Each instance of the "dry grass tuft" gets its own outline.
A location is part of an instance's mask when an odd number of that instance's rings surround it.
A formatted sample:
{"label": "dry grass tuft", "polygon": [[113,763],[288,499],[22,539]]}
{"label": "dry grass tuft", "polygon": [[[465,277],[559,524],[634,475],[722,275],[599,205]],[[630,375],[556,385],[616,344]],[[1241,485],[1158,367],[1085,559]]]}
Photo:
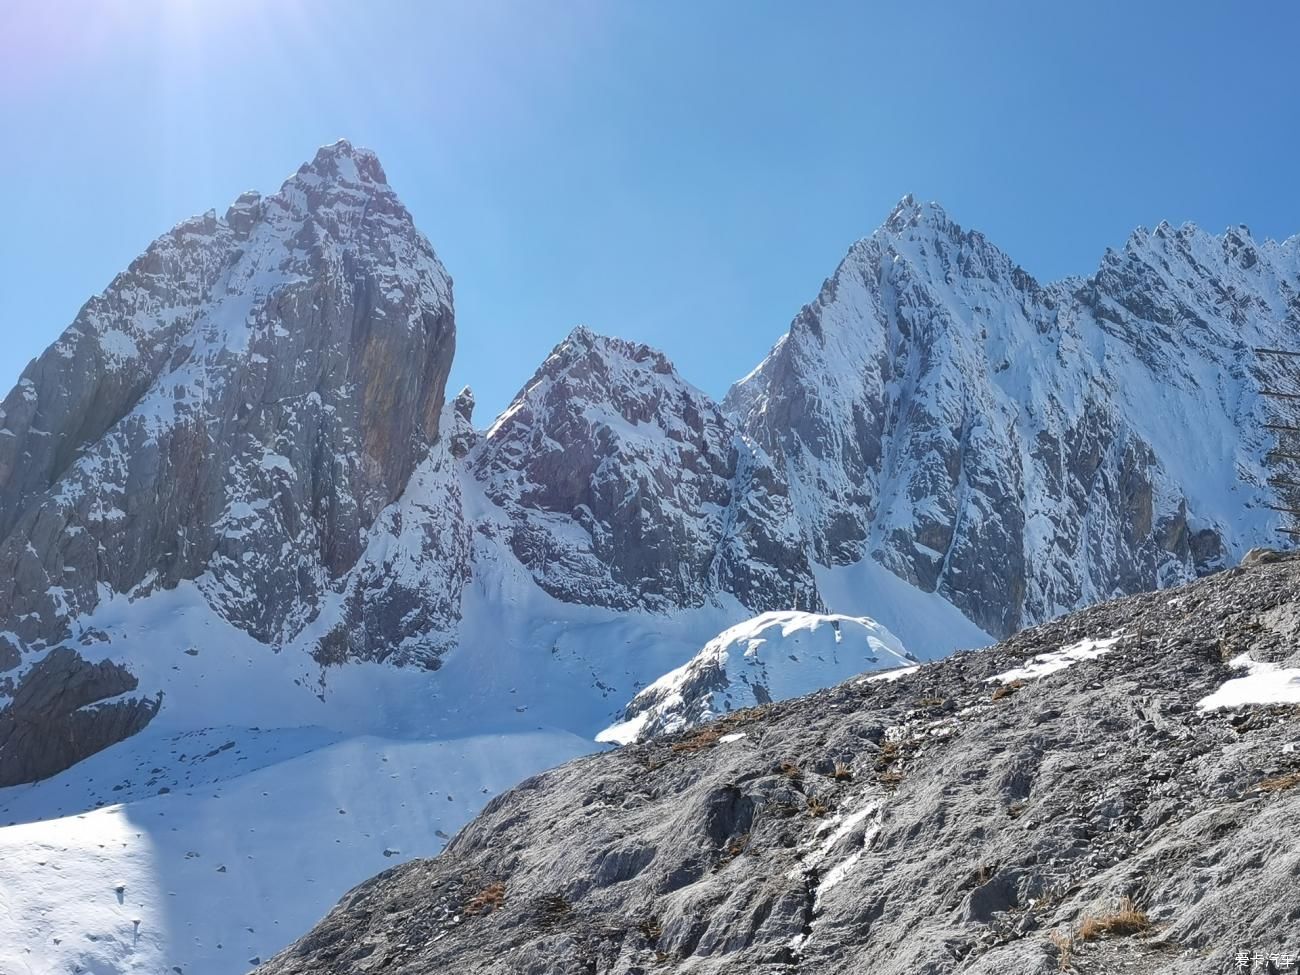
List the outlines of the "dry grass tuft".
{"label": "dry grass tuft", "polygon": [[1081,923],[1076,937],[1083,942],[1099,937],[1114,935],[1121,936],[1139,933],[1150,928],[1151,923],[1146,913],[1138,908],[1131,898],[1123,897],[1116,910],[1110,913],[1098,916],[1086,916]]}
{"label": "dry grass tuft", "polygon": [[1049,941],[1058,949],[1058,970],[1067,971],[1071,965],[1074,940],[1070,935],[1059,930],[1053,930],[1048,936]]}
{"label": "dry grass tuft", "polygon": [[853,772],[850,766],[843,762],[837,761],[831,776],[835,781],[851,781],[853,778]]}
{"label": "dry grass tuft", "polygon": [[1300,771],[1294,771],[1262,780],[1257,787],[1260,791],[1267,793],[1276,793],[1288,790],[1300,785]]}
{"label": "dry grass tuft", "polygon": [[1016,679],[1000,686],[994,691],[991,697],[991,701],[997,701],[1012,695],[1022,688],[1026,686],[1026,681],[1020,679]]}
{"label": "dry grass tuft", "polygon": [[786,761],[781,763],[778,769],[779,773],[791,780],[796,781],[803,779],[803,773],[799,767],[792,762]]}
{"label": "dry grass tuft", "polygon": [[710,726],[701,730],[687,739],[674,743],[671,747],[671,751],[680,754],[684,753],[688,754],[706,750],[715,746],[722,735],[721,730],[716,726]]}
{"label": "dry grass tuft", "polygon": [[742,855],[748,850],[751,838],[751,834],[747,832],[735,838],[725,847],[718,865],[719,867],[729,862]]}
{"label": "dry grass tuft", "polygon": [[498,881],[492,883],[471,898],[463,908],[463,914],[475,916],[491,913],[501,908],[505,904],[506,886],[503,882]]}
{"label": "dry grass tuft", "polygon": [[807,812],[810,817],[815,818],[820,818],[826,815],[830,810],[829,804],[824,800],[817,796],[809,796],[807,799]]}

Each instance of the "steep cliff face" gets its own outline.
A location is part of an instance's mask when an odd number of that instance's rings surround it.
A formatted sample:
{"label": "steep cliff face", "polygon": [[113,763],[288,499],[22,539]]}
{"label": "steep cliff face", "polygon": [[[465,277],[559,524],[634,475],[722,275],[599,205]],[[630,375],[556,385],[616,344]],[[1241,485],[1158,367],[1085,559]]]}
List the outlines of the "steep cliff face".
{"label": "steep cliff face", "polygon": [[1300,242],[1255,244],[1242,229],[1215,238],[1191,226],[1135,233],[1122,252],[1110,252],[1094,277],[1042,286],[978,233],[961,229],[939,207],[906,198],[876,233],[858,243],[762,364],[732,389],[725,404],[748,434],[785,464],[806,535],[821,561],[839,565],[871,556],[921,589],[940,592],[985,629],[1001,635],[1090,601],[1193,578],[1268,535],[1268,519],[1259,509],[1264,475],[1260,371],[1252,368],[1251,345],[1295,344],[1300,324]]}
{"label": "steep cliff face", "polygon": [[222,219],[210,213],[165,235],[85,308],[65,334],[27,370],[0,414],[0,523],[7,531],[0,553],[0,616],[29,644],[63,637],[68,619],[95,607],[101,585],[122,593],[199,578],[214,606],[262,640],[284,640],[299,629],[324,591],[357,562],[377,514],[397,499],[436,437],[455,340],[450,280],[388,185],[375,156],[340,143],[322,150],[272,197],[245,194]]}
{"label": "steep cliff face", "polygon": [[[283,645],[341,596],[344,607],[319,643],[320,659],[403,657],[431,659],[454,626],[467,546],[456,541],[457,496],[439,487],[414,515],[408,489],[454,482],[438,431],[455,339],[450,278],[390,187],[375,155],[341,142],[323,149],[269,198],[245,193],[222,218],[210,213],[182,224],[160,239],[82,310],[74,324],[27,370],[0,410],[0,630],[7,632],[9,664],[71,636],[70,625],[114,592],[138,597],[193,579],[217,614],[266,643]],[[391,537],[416,536],[404,551],[422,567],[394,569]]]}
{"label": "steep cliff face", "polygon": [[646,346],[600,336],[580,327],[555,349],[469,457],[469,466],[491,500],[510,515],[509,546],[542,588],[564,600],[620,608],[667,609],[698,606],[722,593],[730,593],[751,609],[818,608],[820,600],[785,482],[764,453],[740,434],[712,400],[682,380],[662,354]]}

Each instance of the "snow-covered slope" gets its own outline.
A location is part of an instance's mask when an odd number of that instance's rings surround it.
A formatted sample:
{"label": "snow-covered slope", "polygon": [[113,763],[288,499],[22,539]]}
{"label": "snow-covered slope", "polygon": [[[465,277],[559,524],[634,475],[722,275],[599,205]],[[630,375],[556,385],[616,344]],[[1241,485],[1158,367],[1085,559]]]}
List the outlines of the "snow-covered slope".
{"label": "snow-covered slope", "polygon": [[1219,567],[1272,535],[1264,483],[1263,366],[1255,367],[1252,345],[1295,347],[1300,336],[1300,240],[1256,243],[1242,227],[1216,238],[1190,225],[1135,232],[1121,252],[1108,252],[1095,276],[1042,286],[977,232],[959,228],[936,204],[919,204],[908,197],[874,235],[859,241],[761,365],[732,389],[726,401],[747,434],[784,463],[807,539],[824,564],[851,564],[869,556],[922,590],[939,592],[986,630],[997,635],[1107,596],[1167,585]]}
{"label": "snow-covered slope", "polygon": [[904,668],[917,662],[893,634],[870,618],[786,611],[765,613],[723,631],[687,663],[656,680],[629,703],[620,722],[603,730],[597,740],[621,744],[684,730],[738,709],[798,696],[833,685],[859,672]]}

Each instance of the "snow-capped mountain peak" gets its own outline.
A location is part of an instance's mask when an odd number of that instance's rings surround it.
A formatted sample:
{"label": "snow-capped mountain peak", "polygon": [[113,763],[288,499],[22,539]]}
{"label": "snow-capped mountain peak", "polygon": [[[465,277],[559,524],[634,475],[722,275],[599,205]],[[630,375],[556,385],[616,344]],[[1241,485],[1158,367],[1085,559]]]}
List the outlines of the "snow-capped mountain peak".
{"label": "snow-capped mountain peak", "polygon": [[313,177],[318,179],[356,185],[387,186],[387,177],[376,154],[368,149],[355,147],[346,139],[340,139],[333,143],[320,147],[313,159],[299,168],[297,175],[301,177]]}
{"label": "snow-capped mountain peak", "polygon": [[920,588],[940,592],[990,632],[1001,634],[1095,599],[1178,581],[1212,569],[1268,534],[1258,373],[1244,353],[1250,345],[1296,344],[1298,270],[1294,243],[1257,245],[1238,227],[1217,238],[1191,226],[1135,232],[1122,250],[1108,252],[1094,276],[1042,286],[981,234],[958,227],[939,207],[905,197],[878,232],[854,245],[815,301],[806,306],[763,364],[732,389],[725,403],[746,433],[783,461],[806,535],[824,563],[851,563],[869,555]]}
{"label": "snow-capped mountain peak", "polygon": [[[402,582],[375,573],[363,555],[376,549],[368,536],[382,512],[401,497],[421,464],[438,464],[439,423],[455,340],[450,278],[390,187],[374,154],[340,143],[323,149],[268,198],[245,192],[221,219],[213,211],[182,223],[150,245],[26,372],[0,408],[0,627],[31,665],[49,647],[94,626],[85,619],[116,593],[138,598],[193,580],[218,616],[271,645],[292,642],[310,622],[322,626],[319,658],[386,656],[422,630],[454,620],[462,571],[446,551],[419,556],[447,567],[421,613],[375,613]],[[344,611],[331,630],[321,612],[355,590],[357,573],[366,575],[368,611],[353,619]],[[422,534],[427,542],[449,536],[444,524]],[[454,523],[454,497],[437,504]]]}

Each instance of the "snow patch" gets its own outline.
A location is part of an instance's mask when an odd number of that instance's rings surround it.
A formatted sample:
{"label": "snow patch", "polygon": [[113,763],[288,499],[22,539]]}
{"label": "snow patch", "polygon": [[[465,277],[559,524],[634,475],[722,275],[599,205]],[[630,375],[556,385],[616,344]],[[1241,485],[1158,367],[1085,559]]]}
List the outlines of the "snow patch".
{"label": "snow patch", "polygon": [[1081,661],[1096,659],[1107,653],[1126,636],[1122,635],[1103,639],[1086,639],[1057,651],[1034,655],[1025,666],[1006,671],[988,678],[987,682],[1009,683],[1018,680],[1033,680],[1068,668]]}
{"label": "snow patch", "polygon": [[1271,663],[1254,661],[1246,652],[1232,659],[1228,664],[1234,668],[1247,670],[1246,676],[1228,680],[1215,692],[1198,701],[1198,708],[1202,710],[1228,709],[1249,705],[1300,704],[1300,668],[1283,668]]}

